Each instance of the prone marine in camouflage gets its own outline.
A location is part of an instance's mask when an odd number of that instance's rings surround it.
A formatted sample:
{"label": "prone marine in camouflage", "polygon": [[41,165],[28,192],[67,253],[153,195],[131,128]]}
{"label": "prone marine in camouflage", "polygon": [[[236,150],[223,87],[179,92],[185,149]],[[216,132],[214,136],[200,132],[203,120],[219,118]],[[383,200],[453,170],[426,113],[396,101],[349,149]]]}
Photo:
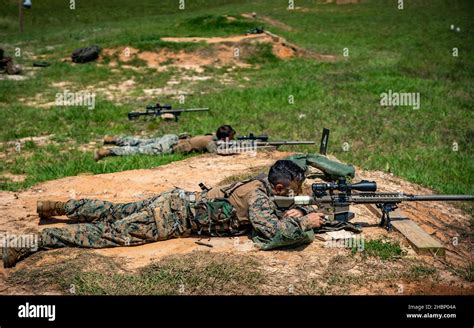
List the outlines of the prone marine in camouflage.
{"label": "prone marine in camouflage", "polygon": [[235,132],[230,125],[223,125],[218,128],[215,135],[206,135],[191,137],[185,135],[181,137],[174,134],[167,134],[163,136],[154,138],[118,137],[106,136],[104,139],[104,144],[113,144],[119,146],[107,149],[106,148],[100,149],[95,153],[95,159],[98,160],[108,156],[126,156],[139,154],[152,155],[157,155],[173,153],[206,152],[213,153],[217,151],[217,142],[220,140],[234,140]]}
{"label": "prone marine in camouflage", "polygon": [[[299,207],[284,212],[278,209],[270,197],[276,195],[283,196],[300,192],[304,177],[304,171],[291,161],[279,160],[271,168],[267,178],[261,177],[247,180],[223,187],[197,192],[188,192],[181,189],[175,189],[142,201],[123,204],[115,204],[105,201],[84,199],[80,200],[70,200],[66,203],[56,202],[38,202],[38,214],[46,217],[64,215],[79,222],[62,228],[44,228],[38,237],[38,250],[45,250],[62,247],[102,248],[106,247],[139,245],[179,237],[186,237],[192,234],[215,236],[235,236],[251,232],[253,241],[262,249],[266,250],[284,246],[295,246],[312,242],[314,238],[313,229],[321,226],[324,215],[316,212],[316,208],[309,206]],[[16,247],[7,243],[3,250],[4,267],[12,267],[21,259],[33,253],[36,249]]]}

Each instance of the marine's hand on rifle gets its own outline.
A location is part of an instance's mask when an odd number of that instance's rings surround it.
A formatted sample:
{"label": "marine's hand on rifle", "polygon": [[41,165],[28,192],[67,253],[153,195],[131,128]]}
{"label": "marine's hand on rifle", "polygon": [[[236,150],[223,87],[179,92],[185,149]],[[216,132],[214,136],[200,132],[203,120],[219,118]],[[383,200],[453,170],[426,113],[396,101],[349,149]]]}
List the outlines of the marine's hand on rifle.
{"label": "marine's hand on rifle", "polygon": [[284,214],[284,216],[290,217],[297,218],[304,216],[304,212],[299,209],[289,209],[291,210],[287,210]]}
{"label": "marine's hand on rifle", "polygon": [[302,223],[307,230],[311,229],[318,228],[323,224],[325,220],[325,216],[323,213],[313,212],[308,214],[307,214]]}

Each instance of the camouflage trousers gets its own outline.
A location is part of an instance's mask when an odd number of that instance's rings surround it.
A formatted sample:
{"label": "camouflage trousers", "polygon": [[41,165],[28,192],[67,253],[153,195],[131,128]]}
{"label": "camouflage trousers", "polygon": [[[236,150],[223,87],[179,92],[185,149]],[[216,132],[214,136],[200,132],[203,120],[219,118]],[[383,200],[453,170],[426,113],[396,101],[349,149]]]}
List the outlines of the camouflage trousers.
{"label": "camouflage trousers", "polygon": [[173,152],[173,146],[178,143],[178,136],[171,134],[167,134],[163,136],[156,138],[148,138],[150,139],[142,138],[128,137],[118,138],[116,142],[119,147],[111,148],[110,150],[114,155],[119,156],[123,156],[139,154],[154,155],[165,154]]}
{"label": "camouflage trousers", "polygon": [[118,246],[133,246],[178,237],[187,237],[191,232],[190,220],[192,216],[190,210],[188,198],[191,193],[176,189],[145,200],[131,203],[116,204],[105,201],[88,199],[74,200],[69,200],[66,205],[66,214],[69,218],[77,220],[82,223],[71,224],[61,228],[46,228],[41,231],[41,244],[44,249],[67,247],[102,248]]}

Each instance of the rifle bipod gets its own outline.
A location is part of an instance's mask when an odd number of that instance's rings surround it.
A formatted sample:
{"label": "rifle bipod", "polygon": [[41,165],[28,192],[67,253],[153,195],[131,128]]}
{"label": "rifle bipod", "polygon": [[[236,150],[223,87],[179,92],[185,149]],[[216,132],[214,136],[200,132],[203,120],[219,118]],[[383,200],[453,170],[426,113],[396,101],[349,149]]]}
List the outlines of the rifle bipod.
{"label": "rifle bipod", "polygon": [[376,204],[377,208],[381,209],[382,213],[381,222],[380,220],[379,226],[384,227],[385,227],[388,232],[392,231],[392,226],[391,222],[390,213],[391,212],[398,208],[397,204],[393,203],[383,203],[381,204]]}

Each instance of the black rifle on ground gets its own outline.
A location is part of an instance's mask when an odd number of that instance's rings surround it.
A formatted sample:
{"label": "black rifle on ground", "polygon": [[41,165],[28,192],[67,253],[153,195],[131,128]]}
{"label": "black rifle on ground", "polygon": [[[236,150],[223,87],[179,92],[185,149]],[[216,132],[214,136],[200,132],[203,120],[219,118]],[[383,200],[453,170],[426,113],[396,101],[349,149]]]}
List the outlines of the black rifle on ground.
{"label": "black rifle on ground", "polygon": [[172,109],[172,106],[168,104],[162,105],[158,103],[155,105],[147,106],[145,112],[128,112],[128,120],[133,120],[137,119],[141,116],[152,116],[156,117],[165,114],[173,114],[176,122],[181,114],[181,113],[188,112],[192,112],[209,111],[209,108],[201,108],[179,109]]}
{"label": "black rifle on ground", "polygon": [[[354,213],[349,212],[349,205],[354,204],[375,204],[381,210],[382,214],[381,220],[379,225],[386,228],[387,230],[391,230],[390,212],[396,209],[398,204],[405,201],[474,201],[474,195],[414,195],[397,192],[376,192],[377,188],[376,182],[364,180],[358,183],[352,184],[347,183],[344,178],[340,178],[337,182],[323,183],[316,183],[312,184],[313,196],[297,196],[293,197],[275,196],[272,199],[277,206],[284,209],[302,205],[318,205],[321,211],[336,220],[345,222],[350,220],[354,217]],[[352,191],[363,191],[359,193],[352,193]],[[340,191],[336,194],[334,191]]]}

